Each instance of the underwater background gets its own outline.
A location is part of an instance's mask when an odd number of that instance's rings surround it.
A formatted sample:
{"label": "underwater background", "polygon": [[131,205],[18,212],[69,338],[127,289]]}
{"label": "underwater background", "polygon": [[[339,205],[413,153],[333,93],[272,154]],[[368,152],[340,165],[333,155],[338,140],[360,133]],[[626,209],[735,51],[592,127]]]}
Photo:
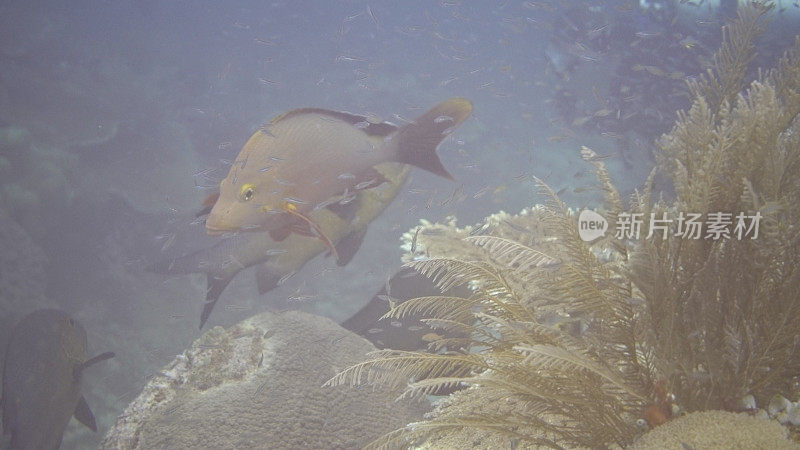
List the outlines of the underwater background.
{"label": "underwater background", "polygon": [[[5,349],[10,327],[29,311],[54,306],[70,312],[87,329],[90,355],[113,349],[117,357],[86,373],[83,392],[95,413],[100,431],[95,435],[73,421],[65,434],[62,449],[94,446],[152,375],[201,335],[197,325],[206,288],[203,274],[165,276],[144,270],[154,262],[215,245],[195,217],[204,198],[215,189],[248,137],[270,118],[294,108],[309,106],[345,111],[402,124],[449,97],[466,97],[475,105],[473,115],[438,148],[440,157],[455,183],[416,169],[394,202],[370,225],[363,246],[350,264],[339,268],[331,258],[317,258],[276,289],[259,296],[251,272],[237,276],[225,290],[205,330],[218,325],[227,327],[263,310],[301,309],[342,321],[356,313],[401,265],[400,236],[424,218],[433,222],[455,215],[460,225],[472,224],[499,210],[515,213],[540,201],[532,176],[542,178],[573,208],[596,205],[603,198],[579,153],[583,144],[600,153],[624,198],[643,184],[655,163],[653,140],[673,127],[677,111],[691,105],[686,82],[709,69],[722,37],[721,27],[735,15],[728,2],[690,1],[439,1],[315,1],[232,2],[143,1],[3,2],[0,6],[0,349]],[[770,67],[792,43],[800,24],[798,2],[777,2],[751,67]]]}

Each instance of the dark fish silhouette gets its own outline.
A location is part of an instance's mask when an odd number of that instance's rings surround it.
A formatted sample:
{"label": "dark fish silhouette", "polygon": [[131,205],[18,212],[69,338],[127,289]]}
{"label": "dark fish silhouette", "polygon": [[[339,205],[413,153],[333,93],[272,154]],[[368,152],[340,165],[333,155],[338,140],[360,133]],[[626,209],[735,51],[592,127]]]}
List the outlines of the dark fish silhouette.
{"label": "dark fish silhouette", "polygon": [[[205,324],[220,295],[233,278],[243,269],[258,265],[257,277],[259,292],[262,294],[276,287],[281,279],[301,269],[306,262],[325,251],[326,246],[318,240],[306,239],[301,236],[292,235],[281,241],[274,241],[268,232],[249,232],[223,239],[211,248],[177,258],[165,260],[148,268],[154,272],[175,274],[182,273],[207,273],[206,302],[201,316],[200,329]],[[310,212],[309,216],[321,229],[334,245],[339,257],[337,264],[344,265],[351,259],[359,248],[369,225],[392,202],[406,179],[410,169],[406,164],[386,163],[373,168],[383,181],[379,186],[358,191],[352,198],[342,200]]]}
{"label": "dark fish silhouette", "polygon": [[115,356],[110,351],[87,360],[86,349],[86,333],[82,326],[63,311],[52,309],[42,309],[34,312],[23,318],[13,329],[4,360],[2,386],[2,401],[3,432],[10,435],[11,449],[57,449],[60,445],[65,428],[71,416],[96,432],[97,426],[93,415],[80,391],[80,383],[83,370],[98,362]]}
{"label": "dark fish silhouette", "polygon": [[314,108],[297,109],[279,116],[256,132],[245,145],[234,162],[227,177],[220,183],[220,193],[206,221],[206,230],[210,235],[228,231],[255,230],[269,231],[274,240],[281,241],[292,233],[319,237],[336,257],[336,252],[329,238],[309,215],[316,208],[340,197],[344,197],[380,181],[373,168],[377,164],[391,161],[412,164],[444,177],[452,178],[442,165],[436,153],[437,145],[472,113],[472,105],[467,99],[455,98],[440,103],[416,120],[400,128],[388,123],[371,123],[367,118],[347,113]]}
{"label": "dark fish silhouette", "polygon": [[[413,298],[444,295],[449,296],[468,297],[471,293],[466,285],[455,286],[443,293],[431,279],[409,268],[401,268],[371,300],[350,318],[341,323],[341,326],[369,340],[379,349],[386,349],[412,351],[425,350],[432,341],[442,338],[466,338],[463,334],[452,332],[440,335],[443,331],[433,329],[420,320],[426,317],[411,314],[401,319],[380,318],[389,311],[391,304],[399,304]],[[463,388],[463,386],[453,386],[448,388],[442,388],[432,392],[433,395],[447,395]]]}
{"label": "dark fish silhouette", "polygon": [[[465,286],[455,286],[443,294],[431,279],[408,268],[401,268],[376,295],[363,307],[348,319],[341,323],[343,327],[360,335],[371,341],[375,346],[381,349],[387,348],[397,350],[416,350],[425,349],[430,341],[428,337],[437,333],[418,319],[423,318],[416,315],[409,315],[400,320],[396,319],[380,318],[390,310],[390,303],[400,304],[412,298],[443,295],[452,296],[468,297],[471,291]],[[453,335],[447,337],[457,337]]]}

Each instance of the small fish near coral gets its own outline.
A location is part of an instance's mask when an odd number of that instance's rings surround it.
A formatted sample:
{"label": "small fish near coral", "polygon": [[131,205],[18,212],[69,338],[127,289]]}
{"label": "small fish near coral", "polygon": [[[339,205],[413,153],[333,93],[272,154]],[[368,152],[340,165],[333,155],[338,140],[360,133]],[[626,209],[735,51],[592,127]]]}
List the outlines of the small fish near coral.
{"label": "small fish near coral", "polygon": [[411,164],[452,180],[435,153],[439,143],[472,114],[472,103],[461,97],[442,102],[414,121],[401,127],[386,122],[375,123],[362,116],[316,108],[296,109],[280,115],[255,133],[244,146],[220,186],[219,199],[212,200],[214,204],[206,221],[206,229],[209,234],[249,230],[268,231],[274,240],[281,241],[293,233],[317,238],[324,242],[335,258],[337,254],[329,238],[309,215],[315,209],[336,199],[345,199],[355,191],[382,183],[384,179],[372,168],[377,164],[391,161]]}
{"label": "small fish near coral", "polygon": [[85,329],[64,311],[52,309],[42,309],[25,316],[13,329],[4,360],[2,386],[2,405],[3,433],[10,436],[10,449],[59,449],[64,431],[72,416],[96,433],[97,428],[94,416],[81,392],[81,378],[84,370],[95,363],[114,357],[114,353],[106,352],[89,359],[86,352],[87,338]]}

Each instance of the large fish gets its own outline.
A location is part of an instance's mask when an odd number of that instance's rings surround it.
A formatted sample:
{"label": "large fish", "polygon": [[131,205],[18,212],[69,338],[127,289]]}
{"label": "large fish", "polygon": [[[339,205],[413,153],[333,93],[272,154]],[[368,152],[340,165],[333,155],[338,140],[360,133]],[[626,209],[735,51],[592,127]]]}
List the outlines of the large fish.
{"label": "large fish", "polygon": [[445,177],[453,179],[442,165],[436,153],[437,145],[472,113],[472,105],[467,99],[455,98],[440,103],[413,122],[399,128],[389,123],[372,123],[367,118],[347,113],[314,108],[297,109],[279,116],[256,132],[244,146],[227,175],[220,183],[220,193],[206,221],[206,230],[210,235],[224,232],[262,230],[269,231],[273,239],[280,241],[292,233],[318,237],[336,254],[329,238],[309,215],[314,209],[340,198],[346,198],[361,189],[379,184],[382,180],[373,168],[377,164],[389,161],[408,163]]}
{"label": "large fish", "polygon": [[[207,273],[206,302],[200,319],[200,329],[205,324],[223,290],[238,273],[245,268],[257,265],[257,277],[259,293],[263,294],[277,286],[281,279],[301,269],[306,262],[325,251],[326,247],[321,241],[293,235],[279,242],[272,239],[267,232],[238,233],[222,240],[211,248],[173,259],[166,260],[150,267],[152,271],[163,273]],[[360,246],[369,224],[383,212],[396,196],[406,179],[410,170],[410,166],[394,163],[383,163],[374,168],[385,182],[376,187],[360,190],[353,199],[337,202],[310,212],[309,217],[318,225],[335,246],[339,257],[338,264],[343,265],[349,262]]]}
{"label": "large fish", "polygon": [[87,359],[86,348],[86,332],[80,324],[63,311],[52,309],[37,310],[23,318],[13,329],[4,360],[2,386],[2,400],[3,432],[11,435],[11,449],[57,449],[60,445],[63,433],[71,416],[96,432],[97,428],[94,417],[80,390],[82,372],[94,363],[113,357],[113,353],[109,352]]}

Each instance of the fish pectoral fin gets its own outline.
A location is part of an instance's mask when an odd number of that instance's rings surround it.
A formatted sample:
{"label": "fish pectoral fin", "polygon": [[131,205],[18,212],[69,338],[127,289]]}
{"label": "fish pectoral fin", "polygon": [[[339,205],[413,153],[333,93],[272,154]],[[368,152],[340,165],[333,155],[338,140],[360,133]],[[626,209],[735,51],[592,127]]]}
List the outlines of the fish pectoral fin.
{"label": "fish pectoral fin", "polygon": [[293,208],[285,207],[284,211],[307,222],[311,229],[316,233],[316,237],[322,241],[326,246],[337,261],[339,260],[339,256],[333,244],[330,240],[324,233],[320,227],[311,219]]}
{"label": "fish pectoral fin", "polygon": [[104,352],[104,353],[97,355],[82,363],[74,367],[73,374],[76,380],[79,378],[83,370],[90,366],[102,361],[115,357],[115,353],[111,352]]}
{"label": "fish pectoral fin", "polygon": [[97,432],[97,427],[96,423],[95,418],[87,402],[83,396],[81,396],[75,408],[74,412],[74,416],[79,422],[83,424],[94,432]]}
{"label": "fish pectoral fin", "polygon": [[358,251],[362,243],[368,227],[363,227],[361,229],[351,232],[339,241],[336,245],[336,249],[339,255],[336,265],[343,266],[349,263]]}
{"label": "fish pectoral fin", "polygon": [[288,227],[285,227],[269,231],[269,235],[271,239],[277,242],[283,241],[285,239],[291,234],[292,230]]}

